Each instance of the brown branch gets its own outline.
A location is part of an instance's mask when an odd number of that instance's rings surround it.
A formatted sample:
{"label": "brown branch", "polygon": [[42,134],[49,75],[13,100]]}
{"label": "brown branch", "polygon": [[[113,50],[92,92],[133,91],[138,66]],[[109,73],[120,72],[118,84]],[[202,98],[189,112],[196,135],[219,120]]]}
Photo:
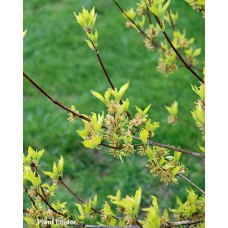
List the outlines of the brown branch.
{"label": "brown branch", "polygon": [[89,122],[90,122],[90,119],[86,117],[85,116],[75,112],[69,108],[65,106],[61,103],[53,98],[45,91],[36,83],[25,73],[23,71],[23,76],[35,87],[44,95],[55,104],[62,108],[63,109],[64,109],[76,116]]}
{"label": "brown branch", "polygon": [[[174,46],[171,41],[169,37],[165,31],[162,31],[162,32],[166,39],[169,44],[173,50],[175,52],[177,56],[187,69],[201,82],[204,83],[204,81],[191,67],[183,58]],[[160,27],[161,29],[162,27],[162,25],[159,19],[156,15],[154,15],[158,24]]]}
{"label": "brown branch", "polygon": [[145,32],[134,22],[135,21],[131,19],[121,7],[116,1],[117,0],[113,0],[113,1],[115,4],[119,9],[131,23],[139,30],[142,35],[148,38],[149,38]]}
{"label": "brown branch", "polygon": [[[169,149],[183,153],[197,157],[205,158],[205,155],[201,153],[197,152],[195,152],[188,150],[179,148],[172,146],[171,146],[164,144],[156,142],[150,140],[148,141],[149,145],[153,145],[158,146],[160,147]],[[141,140],[139,137],[135,136],[133,136],[134,139],[142,141]]]}
{"label": "brown branch", "polygon": [[[197,79],[203,83],[204,83],[204,81],[191,67],[183,58],[177,50],[173,45],[170,39],[165,31],[161,32],[163,33],[166,39],[176,54],[177,56],[184,65]],[[143,36],[149,39],[150,39],[144,31],[130,18],[128,16],[118,3],[117,4],[116,0],[112,0],[119,9],[125,16],[127,19],[133,23]],[[159,24],[160,28],[162,28],[162,27],[161,23],[156,15],[154,15],[158,24]]]}
{"label": "brown branch", "polygon": [[79,202],[83,204],[84,203],[82,199],[75,194],[65,183],[63,180],[64,179],[60,180],[60,183],[74,196]]}
{"label": "brown branch", "polygon": [[[45,91],[32,80],[29,76],[24,73],[23,72],[23,76],[36,88],[42,93],[50,100],[55,104],[67,111],[77,116],[78,117],[87,121],[90,122],[90,119],[73,111],[59,102],[57,101],[53,98]],[[149,142],[150,145],[154,145],[162,147],[173,150],[177,151],[194,156],[199,157],[205,157],[205,155],[200,153],[194,152],[187,150],[170,146],[156,142],[150,141]],[[133,136],[134,139],[140,140],[140,138]]]}
{"label": "brown branch", "polygon": [[115,87],[105,67],[99,53],[97,48],[92,41],[91,41],[93,45],[95,53],[99,62],[106,77],[113,91],[114,89],[115,91]]}
{"label": "brown branch", "polygon": [[34,201],[30,195],[29,196],[28,191],[26,187],[24,186],[25,191],[27,194],[29,198],[36,210],[37,210],[37,208]]}
{"label": "brown branch", "polygon": [[60,212],[56,211],[49,203],[41,194],[37,193],[37,194],[49,208],[54,212],[60,215],[65,217],[65,215]]}
{"label": "brown branch", "polygon": [[181,174],[177,174],[176,176],[178,176],[183,179],[190,183],[190,184],[196,188],[201,192],[202,192],[204,196],[205,194],[205,192],[199,187],[186,177],[185,176]]}
{"label": "brown branch", "polygon": [[119,146],[117,147],[105,144],[106,143],[100,143],[100,145],[101,145],[108,148],[115,149],[122,149],[124,147]]}
{"label": "brown branch", "polygon": [[[72,194],[70,195],[73,195],[76,200],[77,200],[82,204],[84,204],[84,201],[79,197],[67,186],[63,180],[64,179],[60,179],[60,183]],[[91,207],[91,208],[95,213],[100,214],[102,213],[100,211],[96,209]]]}
{"label": "brown branch", "polygon": [[[97,48],[94,44],[92,40],[91,40],[95,53],[99,62],[106,77],[113,91],[114,89],[115,91],[115,87],[108,73],[107,72],[107,71],[100,56]],[[128,117],[131,119],[132,119],[132,118],[129,112],[128,111],[126,112]],[[123,104],[122,100],[120,100],[120,104],[122,105]]]}

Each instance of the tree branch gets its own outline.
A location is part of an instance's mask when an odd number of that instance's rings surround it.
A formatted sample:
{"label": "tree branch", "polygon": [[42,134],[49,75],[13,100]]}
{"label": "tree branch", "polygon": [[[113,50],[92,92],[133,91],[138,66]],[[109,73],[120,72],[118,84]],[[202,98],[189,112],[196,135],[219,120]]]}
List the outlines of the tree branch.
{"label": "tree branch", "polygon": [[37,193],[37,194],[49,208],[54,212],[60,215],[65,217],[63,213],[62,215],[62,213],[55,210],[49,203],[41,194]]}
{"label": "tree branch", "polygon": [[119,9],[126,17],[130,22],[131,20],[132,25],[133,23],[134,25],[139,31],[142,35],[148,38],[149,38],[145,32],[134,22],[135,21],[128,17],[128,16],[118,3],[117,4],[116,0],[113,0],[113,1],[115,4]]}
{"label": "tree branch", "polygon": [[23,71],[23,76],[36,88],[44,95],[55,104],[62,108],[63,109],[64,109],[76,116],[89,122],[90,122],[90,119],[86,117],[83,115],[79,114],[75,112],[69,108],[65,106],[61,103],[53,98],[45,91],[37,84],[25,73]]}
{"label": "tree branch", "polygon": [[204,196],[205,194],[205,192],[199,187],[186,177],[185,176],[181,174],[178,174],[176,175],[183,179],[190,183],[190,184],[196,188],[201,192],[202,192]]}
{"label": "tree branch", "polygon": [[[165,37],[169,44],[172,48],[176,54],[177,56],[184,65],[197,79],[203,83],[204,83],[204,81],[192,68],[192,66],[187,63],[180,54],[177,50],[173,45],[170,39],[165,31],[161,32],[163,33]],[[143,36],[150,39],[144,31],[130,18],[128,16],[118,3],[117,4],[116,0],[112,0],[119,9],[125,16],[129,21],[131,21],[140,32]],[[158,24],[159,24],[160,28],[162,28],[161,24],[157,16],[155,15],[154,15]]]}
{"label": "tree branch", "polygon": [[[150,140],[148,141],[149,145],[153,145],[158,146],[160,147],[169,149],[183,153],[193,156],[198,157],[205,158],[205,154],[199,153],[200,152],[195,152],[188,150],[179,148],[172,146],[171,146],[164,144],[156,142]],[[139,137],[135,136],[133,136],[134,139],[142,141],[141,140]]]}
{"label": "tree branch", "polygon": [[[201,82],[204,83],[204,81],[191,67],[183,58],[177,50],[172,43],[170,39],[165,31],[162,31],[162,32],[166,39],[169,44],[173,50],[175,52],[177,56],[187,69]],[[155,15],[154,15],[157,22],[160,27],[161,29],[162,27],[161,22],[160,22],[159,18]]]}
{"label": "tree branch", "polygon": [[[73,192],[65,183],[63,179],[61,179],[60,182],[71,194],[71,195],[75,196],[73,197],[77,199],[75,200],[77,200],[82,204],[84,204],[84,201]],[[100,211],[96,209],[91,207],[91,208],[95,213],[100,214],[102,213]]]}
{"label": "tree branch", "polygon": [[106,69],[100,56],[97,48],[92,41],[91,41],[93,45],[95,53],[99,62],[106,77],[113,91],[114,89],[115,91],[115,87],[110,77],[109,76],[109,75]]}
{"label": "tree branch", "polygon": [[26,187],[24,186],[25,191],[27,194],[29,198],[36,210],[37,210],[37,208],[34,201],[30,195],[29,196],[28,191]]}
{"label": "tree branch", "polygon": [[[114,89],[115,91],[115,87],[108,73],[107,72],[107,71],[100,56],[97,48],[94,44],[92,40],[91,40],[95,53],[100,64],[107,79],[113,91]],[[128,117],[131,119],[132,119],[132,118],[129,112],[128,111],[126,112]],[[120,100],[120,104],[123,104],[122,100]]]}
{"label": "tree branch", "polygon": [[[62,108],[63,109],[73,114],[78,117],[87,121],[90,122],[90,120],[89,118],[75,112],[70,109],[59,102],[53,98],[45,91],[38,85],[27,75],[24,73],[23,72],[23,76],[36,88],[50,100],[55,104]],[[156,142],[150,141],[149,142],[150,145],[154,145],[162,147],[173,150],[177,151],[194,156],[199,157],[205,158],[205,155],[200,153],[194,152],[187,150],[179,148],[178,148],[171,146]],[[139,137],[133,136],[134,139],[139,140],[141,141]]]}
{"label": "tree branch", "polygon": [[74,196],[79,202],[83,204],[84,203],[82,199],[75,194],[65,183],[63,180],[64,179],[60,180],[60,183]]}

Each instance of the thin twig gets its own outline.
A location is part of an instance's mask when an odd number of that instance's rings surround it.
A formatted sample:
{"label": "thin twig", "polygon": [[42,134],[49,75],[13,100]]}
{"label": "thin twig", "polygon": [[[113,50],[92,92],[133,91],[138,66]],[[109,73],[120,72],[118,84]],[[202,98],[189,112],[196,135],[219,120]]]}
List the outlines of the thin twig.
{"label": "thin twig", "polygon": [[54,212],[60,215],[65,217],[64,214],[63,214],[60,212],[59,212],[52,207],[49,203],[47,200],[46,202],[46,200],[41,194],[37,193],[37,194],[49,208]]}
{"label": "thin twig", "polygon": [[[111,79],[104,65],[99,53],[97,48],[94,44],[93,41],[91,41],[96,55],[99,62],[106,77],[113,91],[114,89],[115,91],[115,87],[114,84]],[[131,119],[132,119],[131,115],[128,111],[126,112],[128,117]],[[122,105],[123,104],[122,100],[120,100],[120,104]]]}
{"label": "thin twig", "polygon": [[[62,178],[60,181],[60,182],[74,197],[75,199],[76,197],[76,201],[77,200],[82,204],[84,204],[84,201],[78,196],[67,186],[63,180]],[[91,208],[95,213],[100,214],[102,213],[100,211],[96,209],[91,207]]]}
{"label": "thin twig", "polygon": [[[171,41],[169,37],[165,31],[162,31],[162,32],[170,46],[171,46],[174,52],[175,52],[177,56],[180,60],[191,73],[201,82],[204,83],[204,81],[191,67],[183,58],[174,46]],[[161,29],[162,27],[161,23],[159,19],[156,15],[155,15],[154,15],[158,24],[160,27]]]}
{"label": "thin twig", "polygon": [[135,21],[131,19],[121,7],[116,1],[117,0],[113,0],[113,1],[115,4],[119,9],[126,17],[130,22],[131,20],[132,25],[133,23],[135,27],[139,30],[142,35],[148,38],[149,38],[145,32],[134,22]]}
{"label": "thin twig", "polygon": [[23,71],[23,76],[35,87],[44,95],[55,104],[66,110],[76,116],[89,122],[90,122],[90,119],[86,117],[83,115],[79,114],[75,112],[69,108],[65,106],[61,103],[53,98],[45,91],[36,83],[25,73]]}
{"label": "thin twig", "polygon": [[37,210],[37,208],[34,201],[30,195],[29,196],[28,191],[26,187],[24,186],[25,191],[27,194],[29,198],[36,210]]}
{"label": "thin twig", "polygon": [[181,174],[177,174],[177,176],[178,176],[190,183],[190,184],[196,188],[200,191],[205,195],[205,193],[200,187],[195,184],[190,180],[186,177]]}
{"label": "thin twig", "polygon": [[[171,146],[164,144],[156,142],[150,140],[148,141],[149,145],[153,145],[158,146],[160,147],[169,149],[183,153],[197,157],[205,158],[205,155],[201,153],[197,152],[195,152],[188,150],[179,148],[172,146]],[[135,136],[133,136],[134,139],[142,141],[141,140],[139,137]]]}
{"label": "thin twig", "polygon": [[[163,33],[166,39],[176,54],[178,58],[184,64],[185,68],[187,68],[197,79],[203,83],[204,83],[204,80],[193,70],[191,65],[186,62],[177,50],[173,45],[170,39],[165,31],[161,32]],[[143,36],[150,39],[144,31],[130,18],[128,16],[118,3],[117,4],[116,0],[112,0],[119,9],[125,16],[127,19],[133,23]],[[161,23],[156,15],[154,15],[156,19],[159,25],[161,29],[162,27]]]}
{"label": "thin twig", "polygon": [[73,196],[79,201],[79,202],[83,204],[84,203],[82,199],[75,194],[65,183],[62,179],[60,182]]}
{"label": "thin twig", "polygon": [[[28,76],[24,73],[23,72],[24,77],[36,88],[42,93],[50,100],[55,104],[73,114],[77,116],[82,119],[86,120],[86,121],[90,122],[90,119],[73,111],[59,102],[54,99],[45,91],[39,86]],[[178,148],[171,146],[156,142],[150,141],[149,142],[150,145],[154,145],[177,151],[194,156],[199,157],[205,157],[205,155],[200,153],[194,152],[187,150],[179,148]],[[136,140],[140,140],[140,138],[133,136]]]}
{"label": "thin twig", "polygon": [[105,144],[106,143],[101,143],[99,144],[105,147],[107,147],[113,149],[122,149],[122,147],[120,146],[117,147]]}
{"label": "thin twig", "polygon": [[115,91],[115,87],[110,77],[109,76],[109,75],[105,67],[98,51],[97,47],[95,46],[93,42],[92,42],[94,49],[96,55],[99,62],[106,77],[113,91],[114,89]]}

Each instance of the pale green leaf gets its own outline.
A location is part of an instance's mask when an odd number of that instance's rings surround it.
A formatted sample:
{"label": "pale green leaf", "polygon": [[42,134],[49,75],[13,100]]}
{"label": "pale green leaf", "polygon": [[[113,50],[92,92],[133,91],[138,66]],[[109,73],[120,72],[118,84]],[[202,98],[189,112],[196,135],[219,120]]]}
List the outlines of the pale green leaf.
{"label": "pale green leaf", "polygon": [[90,49],[95,50],[93,45],[91,41],[86,39],[85,40],[89,48],[92,48]]}

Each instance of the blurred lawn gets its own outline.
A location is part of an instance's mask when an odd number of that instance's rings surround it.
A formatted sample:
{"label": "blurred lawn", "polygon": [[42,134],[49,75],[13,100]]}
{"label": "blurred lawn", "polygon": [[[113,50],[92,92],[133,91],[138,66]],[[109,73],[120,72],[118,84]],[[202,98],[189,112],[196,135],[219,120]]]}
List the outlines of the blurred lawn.
{"label": "blurred lawn", "polygon": [[[197,146],[198,142],[202,143],[200,132],[196,128],[190,112],[194,106],[194,102],[198,99],[196,94],[191,89],[191,83],[197,84],[197,80],[183,67],[177,72],[168,78],[163,76],[155,70],[157,62],[157,52],[148,53],[143,44],[141,36],[134,31],[126,28],[124,19],[112,1],[102,0],[91,1],[85,0],[55,0],[51,1],[37,0],[24,0],[24,28],[28,28],[28,33],[24,41],[24,71],[29,75],[42,87],[56,99],[69,107],[72,103],[83,113],[88,114],[93,111],[100,113],[105,107],[91,95],[90,90],[104,92],[109,86],[93,52],[89,49],[84,41],[85,35],[80,26],[76,23],[73,12],[79,12],[83,6],[90,10],[94,4],[98,13],[96,27],[99,32],[99,50],[105,65],[116,87],[120,87],[123,83],[130,81],[130,86],[126,94],[130,101],[132,113],[135,105],[144,108],[151,102],[152,106],[149,114],[154,121],[160,122],[161,126],[154,139],[156,141],[197,151],[199,150]],[[191,186],[181,180],[179,186],[168,186],[150,175],[145,167],[146,160],[134,156],[124,159],[124,163],[109,156],[106,149],[96,150],[88,150],[82,147],[79,136],[74,132],[82,125],[78,124],[72,125],[67,120],[68,116],[65,111],[54,105],[26,81],[24,81],[24,149],[25,153],[29,145],[36,149],[46,149],[41,169],[51,170],[52,162],[58,160],[60,155],[64,155],[65,163],[65,179],[69,186],[85,199],[98,193],[100,205],[104,200],[106,195],[114,193],[119,187],[124,194],[133,194],[140,185],[143,189],[143,205],[147,206],[150,202],[149,196],[153,194],[158,197],[159,206],[169,208],[175,206],[175,194],[180,195],[182,199],[186,193],[184,189]],[[177,25],[180,30],[186,28],[186,34],[188,38],[195,36],[195,45],[202,48],[201,62],[204,60],[204,23],[201,15],[192,10],[184,1],[172,1],[170,9],[178,10],[180,18]],[[204,162],[198,159],[183,155],[183,159],[190,172],[188,177],[204,189]],[[163,105],[169,105],[175,100],[179,101],[179,118],[188,124],[181,123],[177,126],[173,127],[167,124],[167,113]],[[71,207],[75,203],[71,196],[64,190],[60,188],[56,196],[63,201],[69,201]],[[127,1],[118,1],[125,9],[131,4]],[[25,195],[24,199],[26,208],[29,201]]]}

